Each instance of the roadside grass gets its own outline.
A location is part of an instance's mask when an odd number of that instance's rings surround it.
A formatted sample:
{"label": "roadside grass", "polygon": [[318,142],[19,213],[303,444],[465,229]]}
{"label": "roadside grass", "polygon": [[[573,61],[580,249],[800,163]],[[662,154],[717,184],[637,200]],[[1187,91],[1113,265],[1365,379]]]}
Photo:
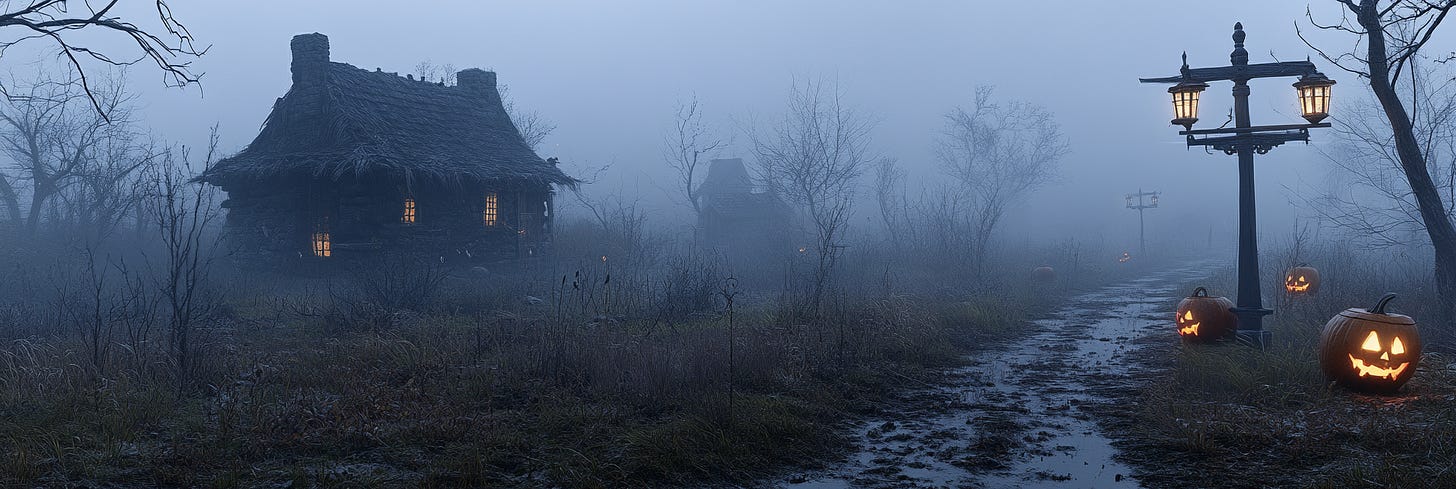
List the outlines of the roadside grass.
{"label": "roadside grass", "polygon": [[[1425,323],[1422,330],[1428,342],[1416,376],[1395,396],[1372,396],[1349,392],[1328,382],[1320,370],[1315,349],[1323,322],[1346,307],[1361,307],[1387,289],[1406,291],[1400,304],[1410,306],[1403,311],[1421,320],[1428,296],[1372,271],[1362,283],[1337,285],[1315,297],[1282,297],[1266,324],[1276,343],[1262,352],[1238,344],[1178,345],[1174,334],[1144,345],[1153,378],[1122,401],[1138,405],[1112,422],[1130,461],[1138,466],[1140,479],[1150,487],[1315,487],[1319,488],[1456,487],[1456,362],[1442,324]],[[1231,273],[1222,273],[1208,280],[1216,290],[1231,290]]]}
{"label": "roadside grass", "polygon": [[475,295],[489,304],[449,302],[422,312],[360,308],[337,312],[322,296],[280,291],[235,296],[227,305],[229,320],[207,335],[205,368],[197,374],[199,390],[182,391],[144,366],[151,360],[115,351],[98,366],[77,358],[85,347],[76,339],[32,337],[0,346],[0,485],[101,485],[243,487],[276,484],[324,487],[422,486],[427,487],[494,486],[645,487],[749,482],[787,470],[817,467],[847,445],[841,431],[849,420],[883,408],[896,390],[935,382],[938,369],[959,363],[972,348],[1024,334],[1027,318],[1056,301],[1061,289],[1026,285],[951,301],[896,294],[834,299],[820,321],[792,321],[768,302],[735,310],[734,357],[730,363],[727,320],[721,309],[663,326],[649,320],[584,315],[563,317],[557,304],[521,305],[518,297],[480,286]]}

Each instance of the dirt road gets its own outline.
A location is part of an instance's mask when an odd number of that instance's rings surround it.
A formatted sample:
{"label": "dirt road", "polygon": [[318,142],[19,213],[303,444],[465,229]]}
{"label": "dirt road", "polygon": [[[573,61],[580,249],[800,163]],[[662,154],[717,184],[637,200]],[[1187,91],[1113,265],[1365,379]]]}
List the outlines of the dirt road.
{"label": "dirt road", "polygon": [[1148,334],[1166,335],[1174,342],[1168,299],[1179,294],[1169,288],[1200,276],[1205,268],[1195,267],[1159,273],[1078,295],[1047,318],[1035,321],[1036,332],[1025,339],[988,348],[972,356],[970,365],[950,371],[951,383],[909,391],[902,405],[911,407],[859,426],[859,449],[837,468],[783,482],[785,486],[799,489],[852,487],[1127,488],[1139,487],[1127,467],[1114,460],[1115,450],[1100,433],[1089,405],[1097,401],[1094,387],[1106,388],[1127,379],[1131,363],[1125,358],[1132,340]]}

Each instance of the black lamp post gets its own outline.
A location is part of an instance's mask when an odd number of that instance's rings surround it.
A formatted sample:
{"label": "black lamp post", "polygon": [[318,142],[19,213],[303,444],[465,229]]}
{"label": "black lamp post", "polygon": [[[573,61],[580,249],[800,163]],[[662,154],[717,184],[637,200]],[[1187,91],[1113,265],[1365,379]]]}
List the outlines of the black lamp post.
{"label": "black lamp post", "polygon": [[[1143,210],[1158,207],[1159,192],[1143,192],[1140,188],[1137,193],[1128,194],[1125,196],[1126,202],[1126,208],[1138,211],[1139,219],[1139,231],[1140,255],[1146,256]],[[1143,199],[1148,196],[1148,200]]]}
{"label": "black lamp post", "polygon": [[[1175,117],[1171,123],[1186,127],[1178,134],[1185,135],[1188,146],[1207,146],[1230,155],[1238,154],[1239,170],[1239,239],[1237,303],[1233,311],[1238,317],[1238,339],[1262,348],[1269,340],[1269,333],[1262,328],[1262,318],[1273,312],[1262,307],[1258,267],[1253,159],[1255,154],[1264,154],[1284,142],[1299,141],[1309,142],[1309,128],[1331,126],[1321,122],[1328,114],[1331,87],[1335,82],[1322,75],[1310,61],[1301,61],[1249,64],[1244,44],[1245,34],[1240,23],[1235,23],[1233,37],[1234,49],[1230,56],[1231,66],[1189,69],[1185,52],[1180,76],[1139,79],[1144,83],[1175,83],[1168,91],[1172,94]],[[1249,80],[1258,78],[1289,77],[1301,77],[1295,84],[1302,116],[1310,123],[1289,125],[1251,126],[1249,114]],[[1235,128],[1191,129],[1196,121],[1199,95],[1207,86],[1207,81],[1233,81]]]}

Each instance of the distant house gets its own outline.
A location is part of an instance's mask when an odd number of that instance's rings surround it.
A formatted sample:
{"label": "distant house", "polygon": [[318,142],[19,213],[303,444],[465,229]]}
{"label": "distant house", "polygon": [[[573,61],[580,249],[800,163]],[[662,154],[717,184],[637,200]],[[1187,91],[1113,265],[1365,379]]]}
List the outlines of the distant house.
{"label": "distant house", "polygon": [[711,160],[707,176],[696,192],[699,206],[698,227],[705,245],[733,250],[755,251],[748,248],[787,246],[791,217],[790,208],[775,194],[755,185],[741,158]]}
{"label": "distant house", "polygon": [[553,160],[543,160],[527,145],[505,111],[493,72],[470,68],[457,73],[455,87],[329,61],[329,38],[316,32],[292,38],[292,88],[276,102],[259,135],[241,152],[219,161],[196,179],[226,190],[228,238],[237,250],[275,256],[300,256],[320,259],[367,256],[386,251],[474,260],[523,256],[541,253],[551,242],[554,186],[572,186],[578,182],[561,171]]}

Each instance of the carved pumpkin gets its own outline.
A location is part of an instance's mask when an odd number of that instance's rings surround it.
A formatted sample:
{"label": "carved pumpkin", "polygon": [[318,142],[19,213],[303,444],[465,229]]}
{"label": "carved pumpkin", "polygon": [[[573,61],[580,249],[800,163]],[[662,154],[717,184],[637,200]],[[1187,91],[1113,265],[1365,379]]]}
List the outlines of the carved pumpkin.
{"label": "carved pumpkin", "polygon": [[1229,310],[1235,306],[1228,298],[1217,296],[1209,296],[1205,287],[1197,287],[1192,295],[1180,301],[1177,308],[1175,321],[1179,334],[1185,341],[1196,342],[1207,342],[1214,341],[1232,336],[1236,329],[1237,317]]}
{"label": "carved pumpkin", "polygon": [[1051,282],[1055,280],[1056,276],[1054,269],[1049,266],[1041,266],[1033,269],[1032,272],[1032,278],[1038,282]]}
{"label": "carved pumpkin", "polygon": [[1415,321],[1409,316],[1385,313],[1385,309],[1396,294],[1387,294],[1371,309],[1349,308],[1330,320],[1324,327],[1318,349],[1322,369],[1327,377],[1352,390],[1377,393],[1393,393],[1413,375],[1421,354],[1421,344]]}
{"label": "carved pumpkin", "polygon": [[1317,269],[1302,264],[1292,268],[1286,273],[1285,288],[1288,293],[1298,295],[1304,295],[1313,294],[1318,291],[1320,284],[1320,276]]}

